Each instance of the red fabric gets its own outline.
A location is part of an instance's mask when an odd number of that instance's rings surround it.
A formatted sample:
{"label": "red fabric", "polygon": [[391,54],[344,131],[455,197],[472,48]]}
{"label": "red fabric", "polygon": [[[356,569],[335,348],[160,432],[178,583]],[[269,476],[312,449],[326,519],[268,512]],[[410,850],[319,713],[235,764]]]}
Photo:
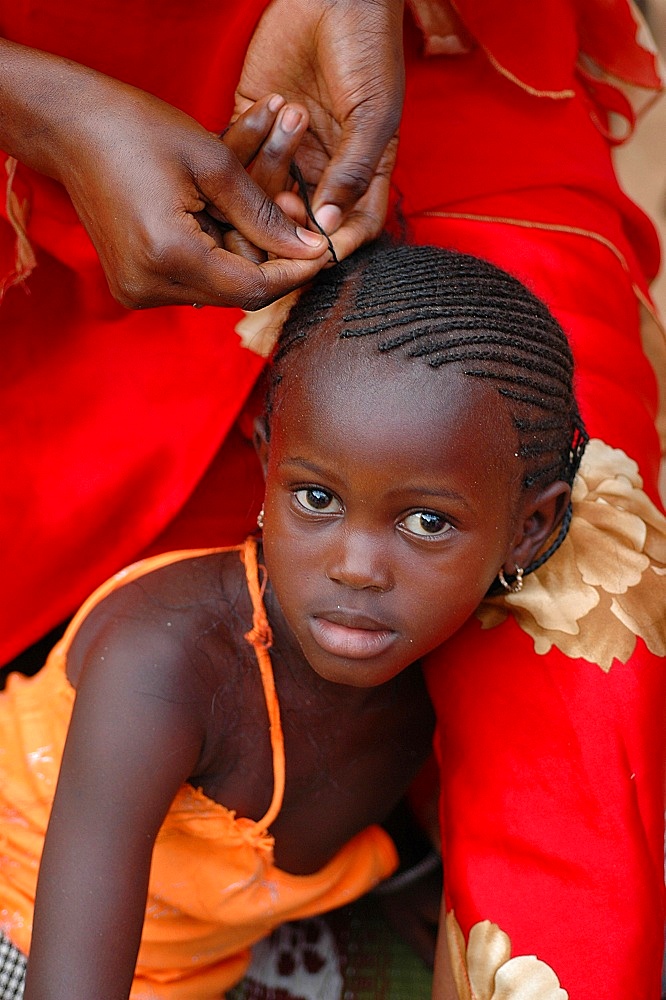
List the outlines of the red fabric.
{"label": "red fabric", "polygon": [[[261,368],[261,359],[240,347],[234,328],[241,311],[173,307],[130,313],[112,300],[93,248],[62,187],[20,165],[14,188],[30,200],[28,233],[38,264],[25,284],[11,287],[0,304],[3,350],[0,383],[2,414],[0,437],[0,536],[2,540],[4,585],[0,605],[0,662],[5,662],[68,615],[94,587],[153,542],[194,490],[235,420]],[[1,35],[61,54],[136,84],[191,113],[209,129],[221,129],[228,120],[247,42],[266,0],[170,2],[157,6],[148,0],[86,4],[70,1],[17,0],[0,11]],[[257,498],[245,494],[247,472],[235,477],[228,453],[222,459],[227,475],[214,477],[218,494],[209,496],[207,519],[217,521],[205,544],[229,544],[240,541],[252,526]],[[12,272],[14,262],[14,230],[0,217],[0,277]],[[241,448],[244,470],[255,460],[240,436],[230,448]],[[191,546],[203,535],[199,504],[198,523],[187,535]]]}
{"label": "red fabric", "polygon": [[511,619],[489,634],[473,620],[447,644],[446,652],[429,664],[429,685],[438,715],[447,902],[467,935],[472,924],[488,918],[510,935],[513,954],[535,954],[553,968],[571,1000],[658,1000],[663,939],[662,878],[663,799],[656,792],[663,784],[663,663],[640,646],[629,665],[616,664],[606,675],[595,664],[570,660],[555,650],[543,658],[534,656],[531,639]]}
{"label": "red fabric", "polygon": [[592,58],[596,65],[621,80],[646,89],[660,86],[660,78],[654,52],[638,48],[640,15],[623,0],[542,0],[512,0],[510,11],[502,0],[452,0],[452,5],[466,28],[503,71],[511,75],[523,85],[556,99],[571,89],[571,67],[578,62],[579,51]]}
{"label": "red fabric", "polygon": [[[402,211],[408,216],[438,208],[494,214],[492,208],[530,220],[573,225],[601,232],[612,241],[620,241],[632,267],[632,277],[646,287],[646,281],[654,277],[659,265],[659,246],[652,224],[619,188],[606,140],[598,124],[604,113],[579,82],[574,64],[569,62],[566,82],[576,97],[557,101],[535,97],[500,74],[478,47],[464,56],[423,58],[421,37],[410,20],[406,24],[407,82],[397,167],[392,178]],[[567,0],[560,0],[561,31],[575,30],[575,15]],[[474,208],[469,202],[488,197],[502,199],[493,206],[482,204]],[[515,48],[523,52],[519,24],[513,22]],[[547,51],[551,46],[544,40],[541,47]]]}
{"label": "red fabric", "polygon": [[[534,954],[553,969],[571,1000],[659,1000],[663,936],[663,746],[665,693],[663,663],[639,642],[628,664],[615,663],[608,674],[587,661],[569,659],[557,650],[537,656],[531,638],[511,619],[484,632],[475,618],[427,662],[427,677],[438,720],[436,747],[440,763],[442,829],[447,901],[467,938],[473,924],[489,919],[510,936],[513,955]],[[622,193],[613,174],[609,148],[597,126],[591,99],[576,81],[573,64],[567,77],[577,97],[559,102],[530,95],[496,72],[479,49],[461,57],[421,59],[418,35],[408,30],[407,94],[395,184],[410,239],[476,253],[515,274],[548,303],[570,337],[577,364],[577,391],[589,432],[637,460],[648,493],[656,504],[659,446],[654,424],[657,404],[655,377],[641,349],[637,289],[644,294],[659,264],[659,247],[651,224]],[[568,19],[572,7],[562,2],[559,17]]]}
{"label": "red fabric", "polygon": [[[438,721],[436,745],[441,768],[441,814],[448,901],[466,935],[475,923],[489,918],[511,937],[513,954],[535,954],[554,969],[571,1000],[658,1000],[663,939],[663,825],[665,676],[662,662],[640,643],[628,664],[615,663],[608,674],[586,661],[568,659],[556,649],[539,657],[531,640],[510,617],[502,626],[483,632],[475,619],[429,659],[427,678]],[[570,335],[578,367],[578,396],[590,434],[622,449],[639,463],[649,495],[657,502],[658,443],[653,421],[655,398],[654,376],[640,349],[636,302],[628,279],[609,251],[590,240],[490,223],[420,217],[412,222],[414,238],[477,253],[515,273],[545,298]]]}

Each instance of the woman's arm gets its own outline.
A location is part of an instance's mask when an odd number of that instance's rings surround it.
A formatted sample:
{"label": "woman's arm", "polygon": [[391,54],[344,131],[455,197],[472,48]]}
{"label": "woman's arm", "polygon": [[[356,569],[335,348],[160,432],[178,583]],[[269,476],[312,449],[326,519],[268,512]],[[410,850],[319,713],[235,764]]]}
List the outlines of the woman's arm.
{"label": "woman's arm", "polygon": [[[325,239],[297,227],[250,178],[234,154],[222,142],[186,114],[147,93],[65,59],[0,39],[0,148],[32,168],[63,183],[94,244],[114,296],[125,306],[136,308],[165,304],[196,303],[257,308],[312,278],[329,258]],[[258,263],[222,249],[201,227],[195,215],[210,206],[255,245],[279,258]]]}

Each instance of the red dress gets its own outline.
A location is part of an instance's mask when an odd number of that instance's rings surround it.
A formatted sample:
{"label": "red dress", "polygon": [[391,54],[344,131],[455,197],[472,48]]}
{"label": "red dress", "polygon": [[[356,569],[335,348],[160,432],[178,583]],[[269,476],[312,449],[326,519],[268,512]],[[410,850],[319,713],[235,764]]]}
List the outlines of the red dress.
{"label": "red dress", "polygon": [[[239,543],[253,526],[264,489],[251,442],[233,426],[262,366],[262,358],[243,348],[233,327],[243,314],[237,309],[161,308],[130,313],[112,299],[94,249],[62,186],[19,164],[0,200],[0,318],[4,358],[0,370],[0,533],[4,583],[0,605],[0,665],[71,614],[97,584],[145,551],[184,505],[225,440],[226,449],[213,476],[213,488],[203,509],[196,501],[184,534],[175,529],[156,549]],[[246,47],[267,0],[235,0],[231,2],[126,0],[101,5],[71,1],[17,0],[0,8],[0,35],[75,60],[133,84],[181,108],[211,130],[221,131],[228,122]],[[0,177],[4,179],[14,164],[0,153]],[[17,242],[15,227],[28,235]]]}
{"label": "red dress", "polygon": [[[658,1000],[662,936],[664,563],[664,520],[657,508],[657,386],[640,337],[639,304],[649,311],[648,286],[660,259],[654,228],[617,187],[606,136],[619,111],[630,122],[632,109],[617,85],[621,79],[648,93],[659,87],[656,66],[626,0],[514,0],[456,0],[459,55],[423,55],[421,36],[407,21],[407,93],[394,186],[412,238],[481,254],[516,274],[547,301],[570,335],[578,366],[578,395],[593,442],[578,481],[573,531],[556,557],[527,581],[522,595],[490,602],[427,665],[431,693],[437,709],[447,910],[453,969],[459,998],[539,996],[540,1000]],[[1,634],[5,660],[70,612],[93,587],[148,546],[219,545],[241,540],[259,504],[261,481],[237,418],[262,363],[236,340],[237,311],[172,309],[127,313],[111,300],[93,250],[59,186],[19,166],[0,212],[0,252],[6,285],[38,262],[27,281],[9,286],[0,309],[3,336],[0,515],[5,586]],[[211,130],[226,123],[245,47],[264,1],[118,2],[105,7],[18,0],[0,13],[1,34],[75,59],[137,84],[188,111]],[[436,52],[452,52],[450,9],[411,0]],[[659,352],[661,332],[642,325],[651,352]],[[30,204],[29,241],[21,236],[26,202]]]}
{"label": "red dress", "polygon": [[[663,934],[664,657],[666,650],[666,528],[658,497],[657,382],[640,338],[646,337],[663,380],[666,374],[663,332],[651,318],[648,285],[660,263],[654,228],[618,187],[611,163],[609,106],[631,123],[632,112],[613,76],[602,79],[602,65],[627,82],[658,87],[655,60],[634,41],[640,31],[627,4],[607,4],[592,17],[593,3],[499,4],[457,0],[464,53],[424,57],[417,31],[407,31],[407,92],[395,182],[411,239],[477,253],[516,275],[548,303],[570,337],[577,365],[577,393],[591,440],[576,486],[572,529],[561,550],[526,582],[522,594],[487,602],[456,636],[428,659],[427,677],[437,712],[447,924],[452,973],[460,999],[533,996],[545,1000],[659,1000]],[[593,83],[590,59],[580,61],[579,48],[587,43],[600,63]],[[425,20],[439,7],[417,3]],[[451,51],[445,32],[440,51]]]}

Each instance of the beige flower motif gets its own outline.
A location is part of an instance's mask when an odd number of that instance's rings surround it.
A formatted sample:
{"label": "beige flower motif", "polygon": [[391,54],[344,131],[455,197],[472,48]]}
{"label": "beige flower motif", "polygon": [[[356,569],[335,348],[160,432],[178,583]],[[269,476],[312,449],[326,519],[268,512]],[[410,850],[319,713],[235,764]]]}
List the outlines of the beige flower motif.
{"label": "beige flower motif", "polygon": [[568,993],[560,985],[559,980],[552,968],[532,955],[511,957],[511,942],[508,936],[498,925],[486,920],[476,924],[471,928],[467,945],[454,913],[450,911],[447,915],[446,926],[452,973],[459,1000],[568,1000]]}
{"label": "beige flower motif", "polygon": [[269,357],[277,340],[283,324],[290,310],[297,300],[302,290],[298,289],[263,308],[252,312],[246,312],[242,319],[236,324],[235,331],[239,336],[244,347],[263,357]]}
{"label": "beige flower motif", "polygon": [[644,493],[638,466],[622,451],[593,438],[587,446],[572,493],[573,516],[569,534],[558,551],[535,573],[528,576],[520,593],[486,599],[477,612],[484,628],[494,627],[512,613],[522,629],[534,639],[536,653],[545,654],[554,646],[569,657],[587,659],[608,672],[615,657],[624,664],[633,652],[639,636],[654,655],[666,655],[666,519]]}

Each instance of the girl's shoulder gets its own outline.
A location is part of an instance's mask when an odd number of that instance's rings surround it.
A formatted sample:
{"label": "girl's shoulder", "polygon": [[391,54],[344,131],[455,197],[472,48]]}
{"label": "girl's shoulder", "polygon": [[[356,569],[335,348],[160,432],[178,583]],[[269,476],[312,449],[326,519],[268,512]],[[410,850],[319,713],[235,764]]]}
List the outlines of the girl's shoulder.
{"label": "girl's shoulder", "polygon": [[252,626],[252,611],[240,548],[170,553],[136,563],[118,574],[99,589],[76,616],[65,639],[67,643],[67,676],[76,688],[86,664],[100,656],[111,663],[119,659],[136,663],[137,669],[147,669],[147,664],[156,665],[166,675],[185,671],[189,680],[194,670],[199,677],[208,676],[213,686],[219,682],[219,668],[236,658],[228,655],[245,646],[243,635]]}

